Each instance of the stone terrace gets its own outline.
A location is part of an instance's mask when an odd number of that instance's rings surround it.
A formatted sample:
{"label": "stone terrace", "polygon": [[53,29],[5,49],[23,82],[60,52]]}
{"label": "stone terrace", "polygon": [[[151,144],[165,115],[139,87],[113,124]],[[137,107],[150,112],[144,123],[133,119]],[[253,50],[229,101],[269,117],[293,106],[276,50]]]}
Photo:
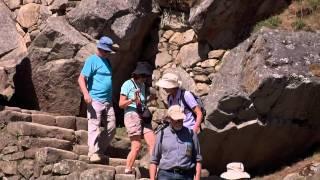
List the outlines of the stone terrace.
{"label": "stone terrace", "polygon": [[[135,168],[133,174],[124,174],[126,160],[124,159],[128,152],[130,144],[127,140],[116,137],[112,143],[107,156],[98,164],[89,164],[87,140],[87,119],[73,116],[56,116],[43,112],[22,109],[14,107],[4,107],[0,106],[0,179],[41,179],[45,180],[50,179],[81,179],[100,180],[104,179],[113,180],[111,179],[120,180],[149,179],[148,170],[137,160],[135,163]],[[203,170],[202,175],[206,179],[210,179],[208,171]]]}

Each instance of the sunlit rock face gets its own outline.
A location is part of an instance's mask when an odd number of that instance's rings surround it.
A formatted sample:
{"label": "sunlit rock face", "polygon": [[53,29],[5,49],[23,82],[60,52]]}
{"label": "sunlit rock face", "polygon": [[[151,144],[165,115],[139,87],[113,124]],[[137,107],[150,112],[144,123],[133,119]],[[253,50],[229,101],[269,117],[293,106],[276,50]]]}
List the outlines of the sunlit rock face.
{"label": "sunlit rock face", "polygon": [[212,77],[212,84],[210,92],[205,101],[208,114],[206,124],[207,129],[200,135],[205,166],[214,171],[222,171],[227,163],[231,161],[242,161],[248,169],[257,171],[273,167],[304,152],[314,144],[320,140],[318,134],[320,126],[318,118],[320,114],[319,100],[320,96],[320,76],[319,72],[320,62],[320,37],[319,33],[301,32],[292,33],[279,31],[265,30],[254,35],[235,48],[225,57],[224,62],[219,72]]}

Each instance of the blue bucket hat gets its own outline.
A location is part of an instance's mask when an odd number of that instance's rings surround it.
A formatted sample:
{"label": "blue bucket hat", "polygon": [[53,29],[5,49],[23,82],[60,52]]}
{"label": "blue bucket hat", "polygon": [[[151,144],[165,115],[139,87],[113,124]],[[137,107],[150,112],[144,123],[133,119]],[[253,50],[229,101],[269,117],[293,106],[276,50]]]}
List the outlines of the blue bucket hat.
{"label": "blue bucket hat", "polygon": [[97,48],[114,53],[113,48],[113,46],[114,44],[112,39],[106,36],[102,36],[97,44]]}

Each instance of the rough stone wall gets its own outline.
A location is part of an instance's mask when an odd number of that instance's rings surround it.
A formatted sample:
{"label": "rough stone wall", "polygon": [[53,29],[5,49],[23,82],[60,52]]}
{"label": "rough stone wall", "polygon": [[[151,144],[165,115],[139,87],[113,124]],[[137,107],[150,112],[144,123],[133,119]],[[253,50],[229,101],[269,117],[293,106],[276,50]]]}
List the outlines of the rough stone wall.
{"label": "rough stone wall", "polygon": [[[125,175],[124,171],[126,160],[118,158],[110,158],[113,157],[120,157],[124,158],[127,154],[130,145],[129,140],[116,137],[108,150],[108,155],[98,164],[89,164],[87,155],[88,151],[87,140],[87,119],[73,116],[55,116],[48,113],[37,111],[33,111],[12,107],[6,107],[0,106],[0,122],[1,126],[0,133],[0,178],[5,179],[83,179],[91,178],[100,179],[140,179],[142,176],[147,177],[146,169],[139,166],[138,159],[135,164],[135,171],[130,175]],[[118,151],[124,151],[121,156]]]}

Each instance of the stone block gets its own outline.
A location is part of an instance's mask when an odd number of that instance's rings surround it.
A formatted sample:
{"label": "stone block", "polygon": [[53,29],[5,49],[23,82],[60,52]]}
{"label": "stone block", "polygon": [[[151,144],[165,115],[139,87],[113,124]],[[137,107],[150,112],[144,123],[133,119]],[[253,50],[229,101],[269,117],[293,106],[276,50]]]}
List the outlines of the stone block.
{"label": "stone block", "polygon": [[135,180],[135,176],[132,174],[116,174],[115,176],[115,180]]}
{"label": "stone block", "polygon": [[80,174],[80,180],[85,180],[92,179],[92,177],[95,177],[95,179],[114,179],[115,171],[108,170],[101,168],[96,168],[92,169],[89,169],[85,171]]}
{"label": "stone block", "polygon": [[95,164],[88,164],[88,169],[90,169],[99,168],[108,170],[113,171],[116,173],[116,171],[115,167],[109,165]]}
{"label": "stone block", "polygon": [[7,110],[3,110],[5,111],[0,111],[0,122],[11,122],[22,121],[31,122],[32,120],[31,115],[29,114],[19,112],[15,111]]}
{"label": "stone block", "polygon": [[76,117],[76,130],[86,130],[87,132],[88,128],[88,119],[86,118]]}
{"label": "stone block", "polygon": [[[116,166],[115,169],[116,170],[116,174],[125,174],[125,170],[126,166],[121,166],[123,165],[119,166]],[[134,176],[135,172],[135,168],[132,169],[132,173]]]}
{"label": "stone block", "polygon": [[18,165],[16,161],[0,161],[0,168],[2,172],[6,174],[11,175],[17,174],[17,171]]}
{"label": "stone block", "polygon": [[211,59],[221,59],[226,51],[226,50],[221,49],[219,50],[214,50],[209,52],[208,54],[208,58]]}
{"label": "stone block", "polygon": [[7,161],[14,161],[19,160],[24,158],[24,152],[15,152],[17,153],[9,154],[2,156],[2,160]]}
{"label": "stone block", "polygon": [[89,157],[86,155],[80,155],[79,158],[79,160],[84,162],[89,163]]}
{"label": "stone block", "polygon": [[8,146],[4,148],[1,153],[5,155],[8,154],[14,153],[18,151],[19,150],[18,146]]}
{"label": "stone block", "polygon": [[82,172],[83,171],[87,169],[87,163],[81,161],[75,160],[62,160],[62,161],[53,165],[53,167],[52,171],[54,174],[63,175],[67,175],[73,172],[78,171]]}
{"label": "stone block", "polygon": [[27,122],[12,122],[8,124],[7,129],[8,132],[13,135],[24,136],[26,136],[47,137],[61,139],[72,141],[76,140],[75,139],[74,132],[73,130],[56,127],[48,126]]}
{"label": "stone block", "polygon": [[25,136],[21,136],[23,137],[20,137],[18,142],[20,146],[28,148],[38,148],[47,147],[51,147],[59,149],[68,150],[72,150],[72,142],[65,140],[58,139],[54,138],[36,138]]}
{"label": "stone block", "polygon": [[86,145],[74,145],[73,148],[73,152],[79,155],[87,155],[88,153],[88,146]]}
{"label": "stone block", "polygon": [[18,107],[14,107],[6,106],[5,105],[4,110],[12,111],[19,112],[21,113],[22,111],[22,109]]}
{"label": "stone block", "polygon": [[33,148],[29,149],[23,152],[25,152],[25,158],[30,159],[34,159],[35,157],[36,152],[40,150],[40,148]]}
{"label": "stone block", "polygon": [[52,173],[53,165],[51,164],[47,165],[45,165],[42,169],[42,173],[43,175],[47,175]]}
{"label": "stone block", "polygon": [[55,117],[53,116],[48,115],[44,114],[33,114],[31,115],[32,119],[32,122],[35,123],[36,123],[49,126],[54,126],[56,125],[55,121]]}
{"label": "stone block", "polygon": [[56,119],[56,126],[69,129],[76,130],[76,117],[72,116],[57,116],[55,117]]}
{"label": "stone block", "polygon": [[[109,165],[114,166],[125,166],[126,164],[126,159],[114,158],[109,158]],[[134,164],[134,166],[139,166],[140,162],[139,160],[136,160]]]}
{"label": "stone block", "polygon": [[9,146],[15,144],[17,140],[16,137],[10,134],[5,131],[1,131],[3,132],[0,132],[0,151],[1,151],[7,146]]}
{"label": "stone block", "polygon": [[65,159],[77,160],[79,156],[76,154],[72,152],[67,151],[54,148],[46,147],[47,148],[42,148],[38,151],[36,152],[35,157],[36,161],[40,163],[41,164],[50,163],[54,163],[62,160]]}
{"label": "stone block", "polygon": [[25,178],[28,179],[32,176],[33,172],[34,164],[34,160],[25,160],[27,159],[23,160],[19,163],[18,168],[19,173]]}
{"label": "stone block", "polygon": [[75,131],[76,141],[77,144],[82,145],[87,145],[88,139],[88,132],[84,130],[77,130],[79,131]]}

